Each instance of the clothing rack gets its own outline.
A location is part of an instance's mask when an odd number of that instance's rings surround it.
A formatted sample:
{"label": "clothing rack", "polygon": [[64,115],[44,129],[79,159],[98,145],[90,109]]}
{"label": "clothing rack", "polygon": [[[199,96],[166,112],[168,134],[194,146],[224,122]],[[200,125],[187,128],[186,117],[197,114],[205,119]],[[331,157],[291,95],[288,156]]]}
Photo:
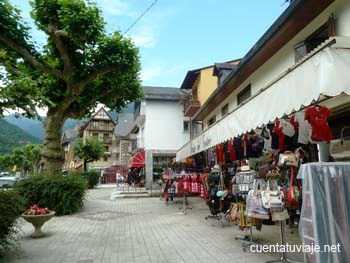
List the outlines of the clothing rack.
{"label": "clothing rack", "polygon": [[[281,253],[281,258],[276,260],[266,261],[266,263],[277,263],[281,262],[286,263],[284,262],[293,263],[300,263],[302,262],[294,261],[292,260],[287,257],[287,254],[285,250],[283,249]],[[285,225],[285,220],[281,220],[280,223],[280,227],[281,245],[283,245],[284,247],[286,246],[286,242]]]}
{"label": "clothing rack", "polygon": [[182,207],[179,208],[182,212],[185,216],[186,214],[186,210],[192,209],[192,207],[188,205],[187,195],[186,191],[183,191],[182,203]]}

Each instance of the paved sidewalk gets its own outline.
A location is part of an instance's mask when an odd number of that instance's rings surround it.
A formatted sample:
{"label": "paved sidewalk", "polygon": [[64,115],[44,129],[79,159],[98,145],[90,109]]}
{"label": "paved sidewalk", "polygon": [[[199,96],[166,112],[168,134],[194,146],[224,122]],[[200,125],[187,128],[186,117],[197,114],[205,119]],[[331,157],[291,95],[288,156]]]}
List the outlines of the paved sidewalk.
{"label": "paved sidewalk", "polygon": [[[242,252],[241,241],[235,240],[234,235],[241,233],[236,226],[229,226],[220,228],[216,221],[205,221],[204,217],[208,214],[208,210],[203,200],[196,197],[188,199],[193,208],[184,215],[179,209],[180,205],[171,204],[167,206],[158,198],[120,199],[110,200],[111,188],[89,190],[85,204],[81,212],[70,216],[55,217],[46,223],[42,229],[48,235],[40,239],[31,239],[29,236],[33,230],[32,226],[24,221],[20,222],[23,232],[20,238],[20,250],[12,252],[5,258],[5,262],[45,263],[65,262],[90,263],[106,262],[110,263],[119,262],[123,263],[134,262],[194,262],[247,262],[256,263],[278,258],[278,255],[260,253]],[[262,232],[256,235],[265,243],[276,243],[278,239],[278,226],[263,226]],[[296,234],[292,235],[288,232],[287,236],[288,240],[296,240]],[[291,258],[302,260],[302,255],[296,254]]]}

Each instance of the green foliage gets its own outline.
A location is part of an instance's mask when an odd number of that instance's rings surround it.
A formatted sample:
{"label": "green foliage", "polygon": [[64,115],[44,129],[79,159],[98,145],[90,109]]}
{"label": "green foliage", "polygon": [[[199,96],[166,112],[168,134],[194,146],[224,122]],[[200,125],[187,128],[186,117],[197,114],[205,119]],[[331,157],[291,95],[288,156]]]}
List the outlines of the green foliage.
{"label": "green foliage", "polygon": [[79,171],[74,171],[76,172],[72,172],[69,174],[76,176],[80,176],[86,180],[87,184],[89,189],[92,189],[98,184],[100,176],[98,172],[94,171],[87,171],[83,172]]}
{"label": "green foliage", "polygon": [[87,163],[91,162],[96,161],[103,157],[105,151],[104,146],[101,141],[96,138],[91,138],[93,139],[88,139],[84,141],[82,139],[78,139],[75,144],[74,147],[74,152],[79,158],[83,159]]}
{"label": "green foliage", "polygon": [[16,184],[15,189],[19,194],[25,198],[26,206],[29,206],[33,204],[37,204],[41,207],[46,207],[56,212],[57,215],[71,214],[77,212],[83,205],[84,196],[86,189],[86,182],[82,177],[73,175],[64,176],[60,175],[54,176],[34,176],[21,180]]}
{"label": "green foliage", "polygon": [[5,83],[5,87],[0,89],[0,117],[3,113],[5,108],[22,108],[27,116],[32,117],[36,115],[35,106],[48,107],[47,117],[45,121],[45,131],[50,135],[50,139],[44,141],[43,158],[43,171],[51,170],[60,171],[63,164],[63,152],[60,145],[61,131],[64,121],[69,118],[79,119],[94,111],[99,103],[118,111],[125,107],[128,103],[142,97],[139,75],[140,68],[139,52],[131,40],[125,37],[119,32],[106,34],[104,21],[100,10],[92,1],[76,0],[35,0],[31,1],[32,10],[31,14],[36,26],[47,35],[47,42],[44,48],[36,49],[30,40],[29,28],[21,21],[20,13],[6,0],[1,0],[0,5],[0,66],[4,67],[5,73],[2,79]]}
{"label": "green foliage", "polygon": [[24,206],[23,205],[23,201],[18,194],[14,191],[0,191],[0,212],[1,210],[0,217],[0,252],[5,250],[9,248],[13,243],[14,245],[15,236],[18,231],[16,224],[16,220],[20,215],[23,210]]}
{"label": "green foliage", "polygon": [[139,98],[142,94],[139,77],[140,66],[138,50],[130,40],[117,32],[106,34],[104,21],[101,10],[92,1],[76,0],[36,0],[30,1],[32,8],[31,15],[36,26],[48,36],[47,43],[43,49],[36,49],[30,40],[29,28],[23,22],[19,11],[12,6],[8,0],[2,0],[0,4],[0,64],[6,68],[6,75],[3,79],[6,83],[6,87],[0,90],[0,97],[5,98],[0,104],[0,116],[5,107],[14,109],[16,105],[25,110],[27,115],[32,116],[35,112],[35,106],[45,106],[51,109],[60,109],[64,106],[65,118],[80,118],[93,111],[99,102],[111,108],[118,110],[124,107],[129,102]]}
{"label": "green foliage", "polygon": [[13,125],[2,119],[0,119],[0,154],[11,154],[14,149],[14,148],[23,146],[24,144],[31,143],[37,144],[41,143],[41,141],[35,137],[32,136],[21,129]]}

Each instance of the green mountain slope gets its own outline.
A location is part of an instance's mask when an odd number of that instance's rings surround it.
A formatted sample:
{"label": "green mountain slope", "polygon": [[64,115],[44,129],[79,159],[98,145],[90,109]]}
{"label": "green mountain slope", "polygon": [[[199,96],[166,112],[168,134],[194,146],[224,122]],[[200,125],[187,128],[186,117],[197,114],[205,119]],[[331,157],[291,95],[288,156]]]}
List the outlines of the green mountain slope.
{"label": "green mountain slope", "polygon": [[13,149],[17,147],[20,147],[27,143],[41,143],[43,142],[39,139],[29,134],[23,130],[14,125],[9,123],[3,119],[0,119],[0,153],[3,154],[8,153],[12,153]]}

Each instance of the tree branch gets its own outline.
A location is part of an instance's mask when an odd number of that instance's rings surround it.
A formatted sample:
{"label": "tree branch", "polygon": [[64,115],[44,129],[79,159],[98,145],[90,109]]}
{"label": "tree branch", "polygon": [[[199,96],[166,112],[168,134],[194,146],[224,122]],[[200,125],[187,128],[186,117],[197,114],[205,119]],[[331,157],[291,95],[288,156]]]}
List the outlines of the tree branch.
{"label": "tree branch", "polygon": [[89,84],[96,79],[105,75],[111,72],[116,69],[116,67],[110,66],[109,66],[94,72],[95,73],[92,73],[84,79],[79,83],[79,86],[83,89]]}
{"label": "tree branch", "polygon": [[48,29],[49,34],[51,37],[57,49],[61,56],[64,65],[64,69],[63,71],[65,76],[67,76],[67,73],[72,72],[73,67],[71,59],[69,52],[66,47],[62,41],[61,37],[68,37],[67,33],[62,30],[58,30],[55,26],[50,26]]}
{"label": "tree branch", "polygon": [[54,76],[63,80],[64,78],[64,74],[60,71],[49,67],[49,66],[45,65],[40,62],[25,48],[19,45],[13,41],[7,38],[3,35],[0,35],[0,41],[2,42],[10,48],[11,48],[26,60],[35,68],[43,72]]}

